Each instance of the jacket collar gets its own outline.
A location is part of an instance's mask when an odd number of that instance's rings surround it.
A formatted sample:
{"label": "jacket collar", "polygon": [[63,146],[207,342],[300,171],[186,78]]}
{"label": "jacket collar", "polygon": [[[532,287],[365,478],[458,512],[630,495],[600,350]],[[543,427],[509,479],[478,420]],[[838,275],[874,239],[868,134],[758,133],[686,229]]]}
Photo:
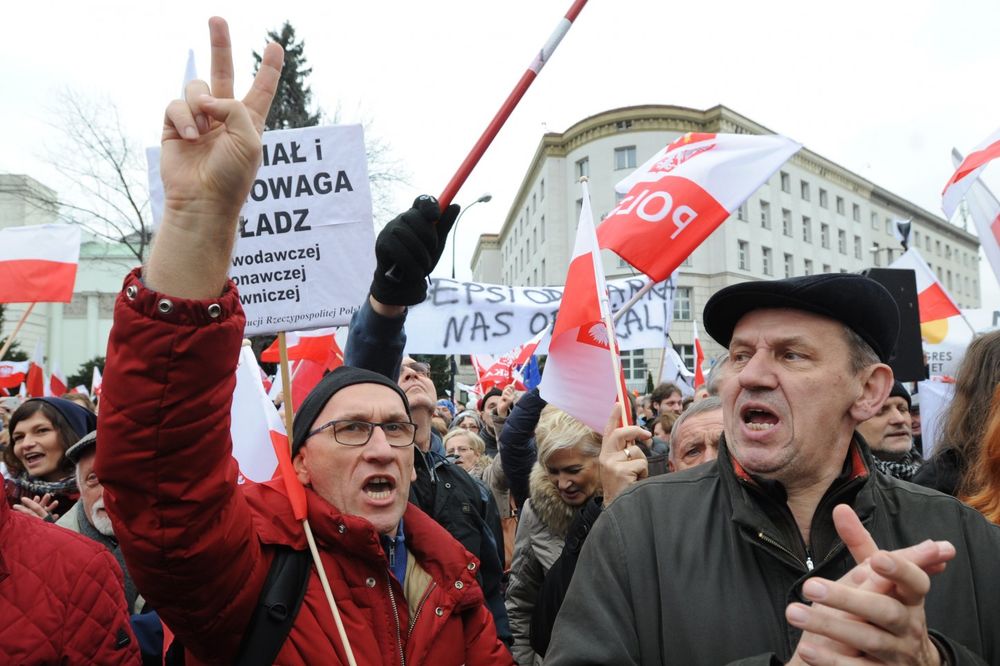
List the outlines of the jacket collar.
{"label": "jacket collar", "polygon": [[[720,441],[717,465],[721,481],[729,499],[732,521],[756,533],[764,532],[788,549],[805,557],[801,535],[787,504],[785,489],[780,482],[763,479],[749,474],[729,452],[723,435]],[[813,516],[810,532],[810,551],[821,560],[839,541],[832,520],[832,510],[837,504],[846,503],[852,507],[865,524],[873,517],[877,490],[873,472],[874,463],[867,445],[856,433],[848,450],[841,473],[824,493]]]}

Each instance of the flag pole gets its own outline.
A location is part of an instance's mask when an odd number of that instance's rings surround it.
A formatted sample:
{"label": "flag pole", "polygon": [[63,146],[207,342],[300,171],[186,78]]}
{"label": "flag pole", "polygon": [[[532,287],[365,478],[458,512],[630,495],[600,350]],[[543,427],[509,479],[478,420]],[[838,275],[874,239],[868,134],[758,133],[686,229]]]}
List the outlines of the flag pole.
{"label": "flag pole", "polygon": [[[546,42],[535,55],[532,61],[471,150],[465,158],[442,192],[438,199],[442,212],[448,207],[461,187],[465,182],[536,77],[548,61],[588,0],[574,0],[570,8],[557,25]],[[386,273],[387,277],[398,281],[398,270],[394,264]]]}
{"label": "flag pole", "polygon": [[651,290],[655,283],[651,279],[647,277],[646,282],[640,289],[614,313],[613,319],[616,324],[625,313],[629,310],[647,293]]}
{"label": "flag pole", "polygon": [[[332,612],[339,636],[346,652],[349,666],[358,666],[348,638],[324,568],[317,547],[308,518],[304,518],[302,523],[308,546],[326,597]],[[278,332],[279,346],[280,370],[282,378],[282,387],[285,425],[290,448],[293,441],[293,410],[289,372],[288,352],[285,331]]]}
{"label": "flag pole", "polygon": [[0,349],[0,359],[1,361],[13,343],[13,341],[33,309],[36,303],[32,302],[28,306],[16,325],[13,331]]}

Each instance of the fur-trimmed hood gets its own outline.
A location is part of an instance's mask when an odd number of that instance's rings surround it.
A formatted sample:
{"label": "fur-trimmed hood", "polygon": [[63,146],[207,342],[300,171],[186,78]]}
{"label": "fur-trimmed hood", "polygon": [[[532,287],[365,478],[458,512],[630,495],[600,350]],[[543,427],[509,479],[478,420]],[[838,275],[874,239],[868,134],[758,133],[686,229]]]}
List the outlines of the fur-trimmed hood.
{"label": "fur-trimmed hood", "polygon": [[556,535],[560,537],[565,537],[578,508],[566,504],[562,499],[557,489],[540,463],[535,462],[529,478],[530,498],[532,508],[542,522]]}

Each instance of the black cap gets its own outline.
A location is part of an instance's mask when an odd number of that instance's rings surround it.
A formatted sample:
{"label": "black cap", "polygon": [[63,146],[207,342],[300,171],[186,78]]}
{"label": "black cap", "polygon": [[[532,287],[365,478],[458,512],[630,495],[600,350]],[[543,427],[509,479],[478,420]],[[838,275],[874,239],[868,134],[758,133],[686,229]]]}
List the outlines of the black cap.
{"label": "black cap", "polygon": [[743,316],[754,310],[769,308],[785,308],[801,310],[825,316],[843,323],[868,343],[883,362],[887,362],[893,355],[900,326],[898,307],[890,294],[879,282],[857,274],[836,273],[806,276],[772,281],[752,281],[726,287],[715,293],[706,303],[703,313],[705,329],[716,341],[728,348],[736,325]]}
{"label": "black cap", "polygon": [[899,397],[904,399],[909,407],[912,407],[912,399],[910,393],[900,381],[894,380],[893,386],[888,397]]}
{"label": "black cap", "polygon": [[378,373],[361,368],[341,366],[323,377],[303,401],[294,417],[293,430],[292,457],[294,457],[302,446],[312,425],[326,404],[336,392],[351,385],[370,383],[386,386],[394,390],[400,397],[407,414],[410,415],[410,407],[405,394],[399,387],[397,383]]}
{"label": "black cap", "polygon": [[97,439],[97,434],[95,430],[86,435],[65,451],[66,457],[76,466],[85,453],[92,449],[96,449]]}
{"label": "black cap", "polygon": [[492,387],[486,394],[481,397],[477,404],[479,412],[483,410],[487,400],[492,397],[502,395],[502,390],[496,387]]}

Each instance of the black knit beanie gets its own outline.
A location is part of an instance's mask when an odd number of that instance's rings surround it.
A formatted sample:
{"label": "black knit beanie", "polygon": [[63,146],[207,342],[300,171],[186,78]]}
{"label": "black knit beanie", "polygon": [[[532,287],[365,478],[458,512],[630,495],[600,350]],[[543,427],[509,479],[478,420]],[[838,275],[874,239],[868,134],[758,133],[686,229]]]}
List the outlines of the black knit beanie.
{"label": "black knit beanie", "polygon": [[304,443],[307,435],[314,422],[326,404],[335,393],[348,386],[365,383],[379,384],[391,388],[401,398],[408,417],[410,413],[410,407],[405,394],[395,382],[378,373],[361,368],[341,366],[327,375],[315,386],[302,403],[294,418],[293,429],[292,458],[296,455]]}

